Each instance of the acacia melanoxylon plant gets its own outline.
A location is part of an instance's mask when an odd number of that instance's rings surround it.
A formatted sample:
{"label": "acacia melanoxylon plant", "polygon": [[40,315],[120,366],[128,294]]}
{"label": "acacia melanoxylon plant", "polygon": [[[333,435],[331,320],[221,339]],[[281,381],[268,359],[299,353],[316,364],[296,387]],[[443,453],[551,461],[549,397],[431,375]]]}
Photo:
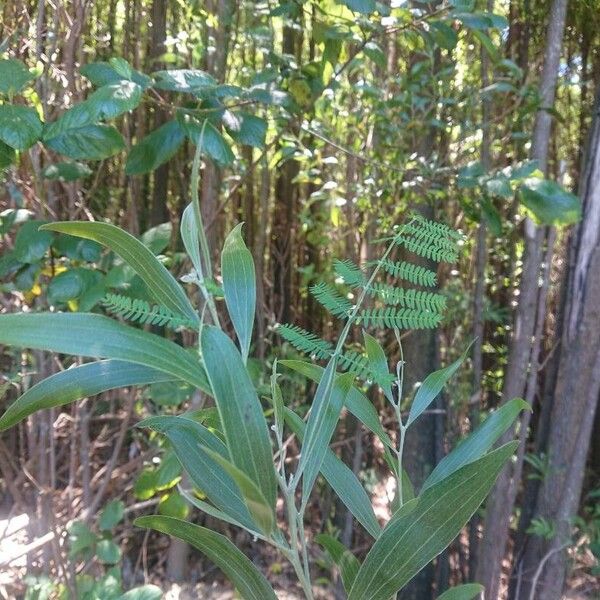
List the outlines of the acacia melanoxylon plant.
{"label": "acacia melanoxylon plant", "polygon": [[[343,325],[335,346],[297,327],[285,324],[278,329],[287,341],[325,366],[309,361],[275,361],[270,379],[272,416],[270,424],[247,369],[256,303],[256,286],[253,259],[242,238],[240,224],[227,236],[221,256],[222,294],[236,334],[237,344],[222,329],[215,301],[216,290],[196,192],[200,152],[193,164],[192,199],[183,216],[180,233],[194,270],[184,279],[198,286],[203,302],[198,312],[179,283],[140,241],[117,227],[103,222],[66,222],[43,225],[44,229],[98,241],[121,257],[142,279],[154,303],[109,294],[103,303],[107,310],[127,321],[198,330],[198,348],[186,349],[170,340],[100,314],[44,312],[0,315],[0,343],[99,359],[57,373],[30,388],[10,406],[0,420],[0,430],[8,428],[37,410],[57,406],[111,389],[173,380],[188,383],[213,398],[219,413],[216,427],[206,428],[197,411],[174,416],[152,416],[137,424],[167,437],[192,486],[180,491],[191,504],[213,517],[250,532],[257,539],[276,548],[290,562],[307,599],[313,598],[309,543],[317,541],[337,565],[349,600],[389,600],[419,571],[446,548],[485,499],[503,465],[514,452],[516,441],[491,449],[527,404],[515,398],[492,414],[436,466],[417,494],[402,466],[405,433],[431,403],[467,356],[425,378],[408,408],[403,397],[404,359],[390,371],[384,350],[367,328],[392,328],[401,350],[400,330],[435,327],[442,317],[444,297],[426,289],[436,284],[436,273],[409,261],[395,262],[390,258],[395,248],[439,262],[456,260],[461,236],[446,226],[415,216],[389,233],[379,260],[363,267],[344,260],[334,266],[342,284],[317,283],[310,291]],[[329,448],[343,406],[353,413],[380,441],[397,488],[389,522],[382,525],[375,516],[369,496],[356,475]],[[200,550],[226,574],[243,598],[255,600],[277,599],[265,576],[226,536],[184,520],[160,515],[139,517],[135,524],[181,538]],[[317,476],[322,475],[374,542],[362,563],[332,535],[309,536],[304,517]],[[318,383],[306,420],[290,409],[278,383],[280,365],[293,369]],[[398,419],[394,432],[385,430],[375,409],[360,389],[369,384],[378,384]],[[447,590],[439,598],[470,599],[482,589],[475,583]],[[364,352],[346,351],[346,341],[353,326],[363,328]],[[295,461],[288,458],[288,436],[296,436],[302,452]],[[279,497],[284,508],[281,515],[276,512]],[[370,308],[363,307],[366,298],[371,298]]]}

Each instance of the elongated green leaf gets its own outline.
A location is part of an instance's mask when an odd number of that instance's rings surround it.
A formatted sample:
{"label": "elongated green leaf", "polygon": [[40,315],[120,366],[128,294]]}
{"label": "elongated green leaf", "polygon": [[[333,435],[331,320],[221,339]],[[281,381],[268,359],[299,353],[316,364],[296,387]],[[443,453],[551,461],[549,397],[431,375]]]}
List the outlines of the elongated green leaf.
{"label": "elongated green leaf", "polygon": [[40,229],[56,231],[95,241],[107,247],[121,257],[139,276],[144,282],[156,302],[166,307],[174,313],[183,315],[195,322],[199,321],[198,316],[187,297],[184,291],[175,279],[144,244],[128,233],[112,224],[97,222],[74,221],[51,223],[44,225]]}
{"label": "elongated green leaf", "polygon": [[151,528],[185,541],[199,550],[220,568],[234,585],[244,600],[277,600],[275,593],[266,579],[247,557],[231,542],[224,536],[203,527],[170,517],[156,516],[144,516],[135,520],[134,524],[140,527]]}
{"label": "elongated green leaf", "polygon": [[71,368],[51,376],[41,381],[32,387],[12,403],[0,419],[0,431],[5,430],[36,411],[47,408],[61,406],[82,398],[95,395],[108,390],[126,386],[143,385],[170,380],[172,377],[159,370],[133,363],[120,360],[103,360]]}
{"label": "elongated green leaf", "polygon": [[246,474],[260,489],[271,507],[274,507],[277,487],[268,428],[260,402],[242,359],[241,355],[229,337],[218,328],[206,326],[202,329],[201,340],[202,356],[219,412],[232,463]]}
{"label": "elongated green leaf", "polygon": [[[307,502],[333,434],[337,425],[342,407],[354,380],[354,375],[349,373],[335,377],[335,373],[328,374],[328,369],[334,369],[334,363],[330,361],[317,388],[308,419],[298,467],[296,475],[302,474],[303,480],[302,485],[303,503]],[[328,377],[334,378],[333,383],[327,384]],[[330,392],[327,391],[327,385],[331,385]]]}
{"label": "elongated green leaf", "polygon": [[336,565],[338,566],[343,585],[347,593],[350,591],[360,567],[360,563],[356,557],[338,540],[330,535],[326,534],[321,534],[316,536],[315,541],[327,551]]}
{"label": "elongated green leaf", "polygon": [[182,144],[185,138],[185,133],[183,129],[177,121],[173,120],[161,126],[149,134],[132,147],[128,157],[125,170],[128,175],[137,175],[150,172],[169,160],[175,154]]}
{"label": "elongated green leaf", "polygon": [[112,358],[147,366],[189,383],[210,394],[211,390],[199,360],[180,346],[159,336],[124,325],[101,315],[86,313],[21,313],[0,315],[0,343],[15,346],[97,358]]}
{"label": "elongated green leaf", "polygon": [[208,503],[200,499],[189,491],[182,488],[181,485],[178,485],[179,492],[188,503],[205,513],[215,518],[224,522],[229,523],[238,527],[245,529],[255,536],[260,535],[259,528],[255,526],[249,527],[244,525],[230,515]]}
{"label": "elongated green leaf", "polygon": [[28,107],[5,104],[0,106],[0,139],[9,146],[17,150],[22,151],[27,149],[39,139],[42,133],[42,124],[35,109]]}
{"label": "elongated green leaf", "polygon": [[0,59],[0,93],[7,95],[20,92],[27,83],[35,78],[22,61],[15,59]]}
{"label": "elongated green leaf", "polygon": [[459,358],[449,366],[428,375],[418,389],[411,406],[406,426],[409,426],[424,412],[437,396],[447,382],[454,374],[467,357],[470,347],[470,345]]}
{"label": "elongated green leaf", "polygon": [[508,429],[514,422],[521,411],[530,409],[529,405],[522,399],[513,399],[491,413],[479,427],[466,438],[459,443],[450,453],[441,460],[423,484],[422,491],[444,479],[463,466],[478,459],[490,449],[494,444]]}
{"label": "elongated green leaf", "polygon": [[245,244],[241,232],[243,224],[239,223],[226,238],[221,256],[221,271],[223,282],[223,287],[226,304],[239,341],[243,361],[246,362],[248,357],[252,335],[255,314],[256,300],[256,275],[252,255]]}
{"label": "elongated green leaf", "polygon": [[225,513],[242,526],[251,530],[258,530],[257,526],[252,519],[240,490],[233,479],[215,459],[216,455],[228,457],[228,450],[224,443],[204,426],[189,418],[173,416],[150,417],[138,423],[138,427],[146,427],[159,432],[168,438],[179,461],[193,482],[219,510]]}
{"label": "elongated green leaf", "polygon": [[221,165],[227,165],[233,162],[235,157],[229,145],[218,129],[208,120],[199,120],[189,115],[184,115],[180,117],[180,123],[190,139],[196,145],[201,144],[204,153]]}
{"label": "elongated green leaf", "polygon": [[[370,535],[376,538],[380,535],[381,529],[373,510],[369,497],[358,479],[351,469],[338,458],[332,450],[328,448],[321,466],[321,473],[340,499]],[[306,426],[302,419],[291,410],[285,408],[285,419],[292,432],[302,441]]]}
{"label": "elongated green leaf", "polygon": [[[349,392],[345,399],[347,409],[356,417],[386,445],[390,448],[394,447],[393,443],[383,428],[379,419],[376,409],[366,396],[354,387]],[[295,360],[282,360],[278,363],[304,375],[313,381],[318,383],[321,379],[324,370],[323,367],[305,361]]]}
{"label": "elongated green leaf", "polygon": [[504,464],[514,451],[518,443],[512,442],[463,467],[450,476],[427,490],[417,499],[412,501],[416,505],[409,513],[392,519],[368,554],[357,575],[348,600],[387,600],[407,583],[451,542],[487,496]]}
{"label": "elongated green leaf", "polygon": [[372,336],[365,331],[364,333],[365,347],[368,357],[370,366],[376,380],[380,384],[387,399],[393,402],[392,388],[389,382],[389,372],[387,360],[383,349],[375,337]]}
{"label": "elongated green leaf", "polygon": [[437,600],[472,600],[484,591],[484,587],[482,585],[475,583],[470,584],[465,584],[454,587],[447,590],[438,596]]}
{"label": "elongated green leaf", "polygon": [[264,148],[267,128],[267,122],[261,118],[241,111],[235,113],[232,118],[226,123],[227,131],[236,142],[258,148]]}
{"label": "elongated green leaf", "polygon": [[44,139],[44,145],[61,154],[75,160],[102,160],[119,152],[125,148],[125,144],[121,135],[115,127],[103,124],[90,124],[78,128],[70,129],[49,139]]}
{"label": "elongated green leaf", "polygon": [[187,253],[197,273],[202,273],[202,267],[200,251],[200,244],[198,232],[198,228],[195,217],[193,205],[189,203],[183,213],[180,226],[180,231],[183,243]]}
{"label": "elongated green leaf", "polygon": [[268,535],[275,529],[275,517],[273,509],[268,503],[261,491],[249,477],[224,457],[207,449],[208,454],[233,478],[242,494],[247,507],[255,522],[259,527],[261,531]]}

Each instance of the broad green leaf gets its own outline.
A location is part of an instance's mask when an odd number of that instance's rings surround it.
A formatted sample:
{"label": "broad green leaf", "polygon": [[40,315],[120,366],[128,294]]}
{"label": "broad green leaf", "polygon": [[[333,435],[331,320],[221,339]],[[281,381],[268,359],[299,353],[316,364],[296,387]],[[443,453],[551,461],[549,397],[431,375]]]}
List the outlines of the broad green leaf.
{"label": "broad green leaf", "polygon": [[97,87],[118,83],[125,79],[130,79],[145,90],[152,82],[151,78],[131,68],[129,76],[127,76],[123,73],[118,71],[112,64],[104,62],[96,62],[83,65],[80,69],[80,73],[90,81],[94,85]]}
{"label": "broad green leaf", "polygon": [[437,600],[472,600],[479,596],[484,591],[484,587],[482,585],[475,583],[465,584],[454,587],[447,590],[438,596]]}
{"label": "broad green leaf", "polygon": [[109,157],[119,152],[125,148],[125,143],[120,133],[114,127],[103,124],[92,124],[77,128],[71,129],[49,139],[43,140],[46,146],[57,152],[75,160],[101,160]]}
{"label": "broad green leaf", "polygon": [[267,128],[267,122],[261,118],[241,111],[233,114],[233,118],[228,121],[226,125],[227,131],[236,142],[258,148],[264,148]]}
{"label": "broad green leaf", "polygon": [[30,107],[5,104],[0,106],[0,139],[9,146],[17,150],[22,151],[26,150],[41,138],[42,132],[42,124],[36,110]]}
{"label": "broad green leaf", "polygon": [[98,528],[102,531],[110,531],[122,520],[124,513],[124,503],[119,500],[112,500],[101,511],[98,523]]}
{"label": "broad green leaf", "polygon": [[228,515],[243,526],[251,530],[258,530],[251,517],[243,497],[233,479],[206,449],[225,457],[228,457],[228,450],[224,443],[204,426],[191,419],[174,416],[149,417],[138,423],[138,427],[147,427],[164,435],[168,438],[179,461],[196,487],[201,490],[215,507]]}
{"label": "broad green leaf", "polygon": [[478,39],[480,43],[494,63],[500,62],[501,55],[499,49],[489,36],[483,31],[478,30],[473,30],[472,35]]}
{"label": "broad green leaf", "polygon": [[52,233],[38,230],[44,222],[35,220],[25,222],[18,231],[15,239],[14,254],[15,258],[21,262],[29,264],[38,262],[43,259],[51,244],[54,237]]}
{"label": "broad green leaf", "polygon": [[188,115],[183,115],[180,119],[187,134],[191,141],[196,145],[200,144],[204,153],[221,165],[225,166],[233,162],[235,157],[228,143],[218,129],[208,120],[201,121]]}
{"label": "broad green leaf", "polygon": [[121,596],[120,600],[161,600],[163,596],[162,590],[158,587],[154,585],[146,585],[134,588],[126,592]]}
{"label": "broad green leaf", "polygon": [[137,274],[144,282],[155,301],[169,309],[174,313],[183,315],[193,321],[198,322],[198,316],[187,297],[184,291],[167,269],[158,261],[150,249],[130,234],[112,224],[97,222],[74,221],[45,224],[41,229],[56,231],[83,238],[93,240],[107,247],[121,257]]}
{"label": "broad green leaf", "polygon": [[219,412],[224,433],[232,462],[252,480],[262,492],[272,508],[275,503],[277,487],[268,427],[264,416],[262,407],[239,352],[229,337],[217,327],[205,326],[201,334],[201,351],[205,367]]}
{"label": "broad green leaf", "polygon": [[369,14],[375,11],[377,7],[375,0],[340,0],[342,4],[346,5],[350,10],[363,14]]}
{"label": "broad green leaf", "polygon": [[488,454],[482,458],[461,468],[450,476],[427,490],[414,500],[414,508],[406,515],[401,508],[400,516],[391,520],[365,558],[347,600],[387,600],[401,589],[434,558],[447,547],[478,508],[489,492],[506,461],[513,454],[518,442],[511,442]]}
{"label": "broad green leaf", "polygon": [[447,382],[455,373],[466,358],[469,352],[471,345],[470,345],[457,360],[447,367],[434,372],[427,376],[418,389],[412,403],[406,425],[408,427],[424,412],[437,396]]}
{"label": "broad green leaf", "polygon": [[340,574],[344,588],[348,594],[360,568],[360,563],[356,557],[338,540],[332,536],[327,534],[320,534],[315,537],[315,541],[320,545],[328,552],[332,559],[339,569]]}
{"label": "broad green leaf", "polygon": [[441,460],[423,484],[422,491],[444,479],[460,468],[478,459],[486,453],[494,444],[511,426],[521,411],[531,409],[524,400],[516,398],[506,403],[491,413],[479,427],[461,442],[446,456]]}
{"label": "broad green leaf", "polygon": [[277,600],[275,593],[266,579],[247,557],[230,541],[224,536],[203,527],[173,518],[161,516],[144,516],[135,520],[134,524],[140,527],[151,528],[161,532],[185,541],[202,552],[223,571],[236,588],[244,600]]}
{"label": "broad green leaf", "polygon": [[208,449],[205,449],[210,456],[232,477],[241,492],[247,507],[254,521],[259,527],[261,531],[267,535],[271,534],[275,528],[275,515],[272,506],[269,504],[260,490],[252,480],[244,473],[221,455]]}
{"label": "broad green leaf", "polygon": [[[391,449],[394,445],[382,426],[375,408],[365,395],[354,387],[349,392],[345,400],[346,408],[357,418],[371,431],[376,434],[383,443]],[[316,383],[320,381],[324,370],[323,367],[305,361],[295,360],[281,360],[279,363],[304,375]]]}
{"label": "broad green leaf", "polygon": [[182,144],[185,138],[185,133],[182,127],[175,119],[164,124],[136,143],[132,148],[128,156],[125,170],[128,175],[137,175],[147,173],[152,171],[173,157]]}
{"label": "broad green leaf", "polygon": [[157,507],[158,513],[165,516],[183,519],[187,518],[190,509],[188,505],[181,495],[175,490],[170,490],[168,493],[161,497],[160,501]]}
{"label": "broad green leaf", "polygon": [[391,402],[393,402],[393,397],[391,385],[389,382],[389,376],[388,363],[383,349],[377,339],[366,332],[363,332],[365,343],[365,348],[367,352],[370,367],[375,377],[375,379],[381,386],[385,396]]}
{"label": "broad green leaf", "polygon": [[172,234],[172,224],[169,222],[165,222],[150,228],[141,235],[140,240],[145,246],[149,248],[154,255],[157,255],[163,252],[168,246],[170,242]]}
{"label": "broad green leaf", "polygon": [[16,153],[14,149],[6,144],[0,140],[0,170],[5,169],[14,163],[16,157]]}
{"label": "broad green leaf", "polygon": [[159,71],[152,74],[156,81],[154,87],[161,89],[172,91],[192,93],[194,94],[202,91],[207,88],[211,88],[217,85],[217,81],[210,75],[207,72],[195,69],[180,69],[176,70]]}
{"label": "broad green leaf", "polygon": [[210,395],[211,391],[199,360],[192,354],[173,342],[156,335],[124,325],[104,316],[90,313],[22,313],[0,315],[0,343],[8,345],[97,358],[111,358],[139,364],[161,371],[174,378],[184,380]]}
{"label": "broad green leaf", "polygon": [[42,174],[44,178],[52,180],[69,181],[74,181],[90,175],[92,171],[87,165],[77,162],[63,162],[50,165],[43,170]]}
{"label": "broad green leaf", "polygon": [[108,390],[128,386],[144,385],[155,382],[169,380],[170,376],[161,371],[134,363],[120,360],[103,360],[78,366],[62,371],[43,380],[33,386],[13,402],[0,419],[0,431],[7,429],[36,411],[48,408],[61,406],[82,398],[95,395]]}
{"label": "broad green leaf", "polygon": [[194,210],[193,204],[189,203],[186,207],[183,213],[180,225],[180,232],[183,243],[187,253],[197,273],[202,273],[202,266],[200,250],[200,244],[197,225]]}
{"label": "broad green leaf", "polygon": [[0,59],[0,93],[8,95],[20,92],[26,84],[33,80],[34,77],[22,61],[14,59]]}
{"label": "broad green leaf", "polygon": [[86,100],[75,105],[64,113],[55,121],[46,125],[44,132],[44,140],[49,141],[61,135],[67,135],[72,131],[87,126],[96,124],[100,121],[114,118],[137,107],[141,100],[142,90],[140,86],[133,82],[124,80],[116,83],[103,86],[90,95]]}
{"label": "broad green leaf", "polygon": [[[376,538],[380,535],[381,529],[373,510],[369,497],[357,477],[350,468],[339,459],[331,449],[327,448],[321,467],[321,473],[340,499],[370,535]],[[302,419],[291,410],[284,408],[286,422],[291,430],[302,443],[306,426]]]}
{"label": "broad green leaf", "polygon": [[334,372],[328,372],[329,369],[333,370],[335,366],[334,362],[330,361],[318,386],[311,406],[301,451],[296,477],[302,476],[302,487],[303,503],[307,503],[315,481],[321,468],[322,462],[338,422],[340,413],[355,378],[353,374],[349,373],[336,377]]}
{"label": "broad green leaf", "polygon": [[256,303],[256,276],[253,258],[245,243],[241,233],[243,224],[239,223],[226,237],[221,255],[221,272],[226,305],[239,341],[240,349],[244,363],[247,361],[252,337]]}
{"label": "broad green leaf", "polygon": [[449,50],[453,50],[456,46],[458,42],[458,34],[448,23],[442,20],[433,20],[428,22],[430,28],[429,32],[433,38],[436,44],[442,48]]}
{"label": "broad green leaf", "polygon": [[577,196],[567,191],[559,184],[550,180],[532,177],[524,180],[519,189],[519,195],[522,203],[534,216],[539,223],[546,225],[567,225],[578,222],[581,217],[581,203]]}
{"label": "broad green leaf", "polygon": [[102,563],[112,565],[118,563],[121,558],[121,551],[118,545],[112,539],[101,539],[96,545],[96,556]]}

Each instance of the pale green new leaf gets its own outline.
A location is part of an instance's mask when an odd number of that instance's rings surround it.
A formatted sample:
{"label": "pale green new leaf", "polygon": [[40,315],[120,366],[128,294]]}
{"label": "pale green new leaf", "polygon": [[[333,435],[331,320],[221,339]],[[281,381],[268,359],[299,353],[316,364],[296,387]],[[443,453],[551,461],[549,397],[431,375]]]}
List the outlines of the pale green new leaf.
{"label": "pale green new leaf", "polygon": [[221,455],[208,449],[205,449],[210,456],[230,475],[237,485],[254,520],[262,532],[268,535],[275,529],[275,517],[273,509],[269,504],[260,490],[252,480],[244,473]]}
{"label": "pale green new leaf", "polygon": [[[371,536],[377,538],[381,532],[381,528],[374,513],[369,497],[354,472],[336,456],[334,452],[328,448],[321,465],[321,473],[340,499]],[[289,409],[285,408],[285,416],[286,422],[291,430],[302,443],[306,426],[302,419]]]}
{"label": "pale green new leaf", "polygon": [[55,374],[41,381],[29,389],[12,403],[0,419],[0,431],[5,430],[36,411],[48,408],[61,406],[82,398],[95,395],[105,391],[127,386],[143,385],[170,380],[172,377],[161,371],[138,364],[121,360],[103,360],[74,367]]}
{"label": "pale green new leaf", "polygon": [[99,222],[72,221],[45,224],[41,229],[56,231],[83,238],[93,240],[107,247],[121,257],[138,275],[144,282],[156,302],[166,307],[176,314],[180,314],[197,323],[199,321],[198,316],[182,288],[171,274],[142,242],[123,230],[111,224]]}
{"label": "pale green new leaf", "polygon": [[[394,445],[382,426],[375,408],[368,398],[353,386],[345,398],[346,408],[383,442],[388,448],[393,448]],[[291,369],[304,375],[316,383],[320,381],[324,370],[323,367],[305,361],[295,360],[281,360],[279,363]]]}
{"label": "pale green new leaf", "polygon": [[517,447],[517,442],[512,442],[465,466],[421,494],[418,499],[411,501],[415,506],[407,515],[402,508],[399,516],[392,519],[369,552],[359,571],[349,596],[348,600],[387,600],[406,585],[415,575],[450,544],[487,496],[504,464]]}
{"label": "pale green new leaf", "polygon": [[230,338],[222,331],[216,327],[206,326],[202,329],[201,340],[201,350],[204,363],[220,415],[224,433],[232,462],[252,480],[263,493],[270,506],[274,507],[277,487],[268,427],[256,392],[239,352]]}
{"label": "pale green new leaf", "polygon": [[250,530],[256,530],[257,528],[251,517],[243,497],[234,480],[216,460],[215,456],[228,457],[227,447],[218,437],[201,424],[189,418],[173,416],[148,417],[139,423],[137,427],[147,427],[164,435],[168,438],[179,461],[196,487],[205,494],[215,507],[225,513],[242,526]]}
{"label": "pale green new leaf", "polygon": [[211,390],[199,360],[180,346],[159,336],[121,324],[105,316],[87,313],[21,313],[0,315],[0,343],[8,345],[88,357],[117,359],[146,366],[187,382],[209,394]]}
{"label": "pale green new leaf", "polygon": [[406,425],[406,427],[410,426],[428,407],[435,399],[447,382],[454,374],[467,357],[470,347],[470,345],[459,358],[449,366],[434,372],[427,376],[418,389],[413,400]]}
{"label": "pale green new leaf", "polygon": [[239,223],[226,237],[221,255],[221,271],[224,295],[229,314],[237,335],[244,364],[247,360],[251,342],[255,314],[256,300],[256,277],[254,264],[251,252],[247,248],[241,233],[243,223]]}
{"label": "pale green new leaf", "polygon": [[392,388],[389,382],[389,373],[387,359],[383,349],[375,337],[372,336],[366,332],[363,332],[365,343],[365,348],[367,352],[369,363],[377,381],[381,386],[385,396],[391,402],[393,402]]}
{"label": "pale green new leaf", "polygon": [[332,536],[327,534],[321,534],[315,537],[315,541],[325,549],[339,569],[340,574],[344,588],[348,594],[360,568],[360,563],[356,557],[338,540]]}
{"label": "pale green new leaf", "polygon": [[275,593],[266,579],[247,557],[231,542],[224,536],[203,527],[170,517],[158,516],[144,516],[135,520],[134,524],[140,527],[151,528],[182,540],[197,548],[221,569],[236,588],[244,600],[277,600]]}
{"label": "pale green new leaf", "polygon": [[183,213],[180,226],[180,231],[182,240],[187,253],[197,273],[202,273],[202,266],[200,250],[200,244],[198,232],[198,228],[195,217],[193,204],[188,204]]}
{"label": "pale green new leaf", "polygon": [[484,587],[477,583],[472,583],[470,584],[465,584],[454,587],[447,590],[438,596],[437,600],[472,600],[477,597],[484,591]]}
{"label": "pale green new leaf", "polygon": [[459,443],[450,453],[441,460],[423,484],[422,491],[442,480],[463,466],[478,459],[490,449],[493,445],[511,426],[521,411],[530,409],[529,405],[523,400],[518,398],[510,401],[491,413],[479,427],[466,438]]}

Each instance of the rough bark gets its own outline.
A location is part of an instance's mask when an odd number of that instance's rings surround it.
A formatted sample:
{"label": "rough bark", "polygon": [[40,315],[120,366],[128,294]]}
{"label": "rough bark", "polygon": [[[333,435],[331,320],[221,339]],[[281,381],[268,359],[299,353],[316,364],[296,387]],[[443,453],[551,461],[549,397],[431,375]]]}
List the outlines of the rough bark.
{"label": "rough bark", "polygon": [[[532,348],[532,338],[534,334],[539,292],[539,276],[543,253],[544,229],[536,226],[528,217],[525,223],[525,252],[519,292],[519,303],[515,314],[507,368],[504,376],[503,401],[524,395],[527,380]],[[510,519],[513,506],[509,501],[513,482],[512,466],[508,465],[501,474],[490,496],[476,579],[486,587],[486,598],[493,599],[498,598],[502,561],[508,539]],[[553,106],[566,16],[567,0],[554,0],[550,12],[543,69],[539,89],[541,104],[536,117],[532,143],[532,158],[539,161],[539,167],[545,173],[547,168],[552,115],[547,109]],[[510,430],[506,437],[512,436],[515,430]]]}
{"label": "rough bark", "polygon": [[597,301],[600,290],[600,135],[600,92],[596,108],[596,117],[592,131],[580,190],[583,208],[583,218],[573,236],[565,313],[565,320],[560,349],[560,359],[547,445],[548,457],[548,470],[538,494],[535,517],[547,519],[555,524],[556,536],[550,541],[532,535],[527,541],[521,571],[523,575],[522,596],[529,597],[532,577],[542,560],[546,559],[532,597],[547,600],[560,600],[566,574],[566,551],[562,548],[569,540],[572,519],[577,513],[596,408],[600,392],[600,308]]}

